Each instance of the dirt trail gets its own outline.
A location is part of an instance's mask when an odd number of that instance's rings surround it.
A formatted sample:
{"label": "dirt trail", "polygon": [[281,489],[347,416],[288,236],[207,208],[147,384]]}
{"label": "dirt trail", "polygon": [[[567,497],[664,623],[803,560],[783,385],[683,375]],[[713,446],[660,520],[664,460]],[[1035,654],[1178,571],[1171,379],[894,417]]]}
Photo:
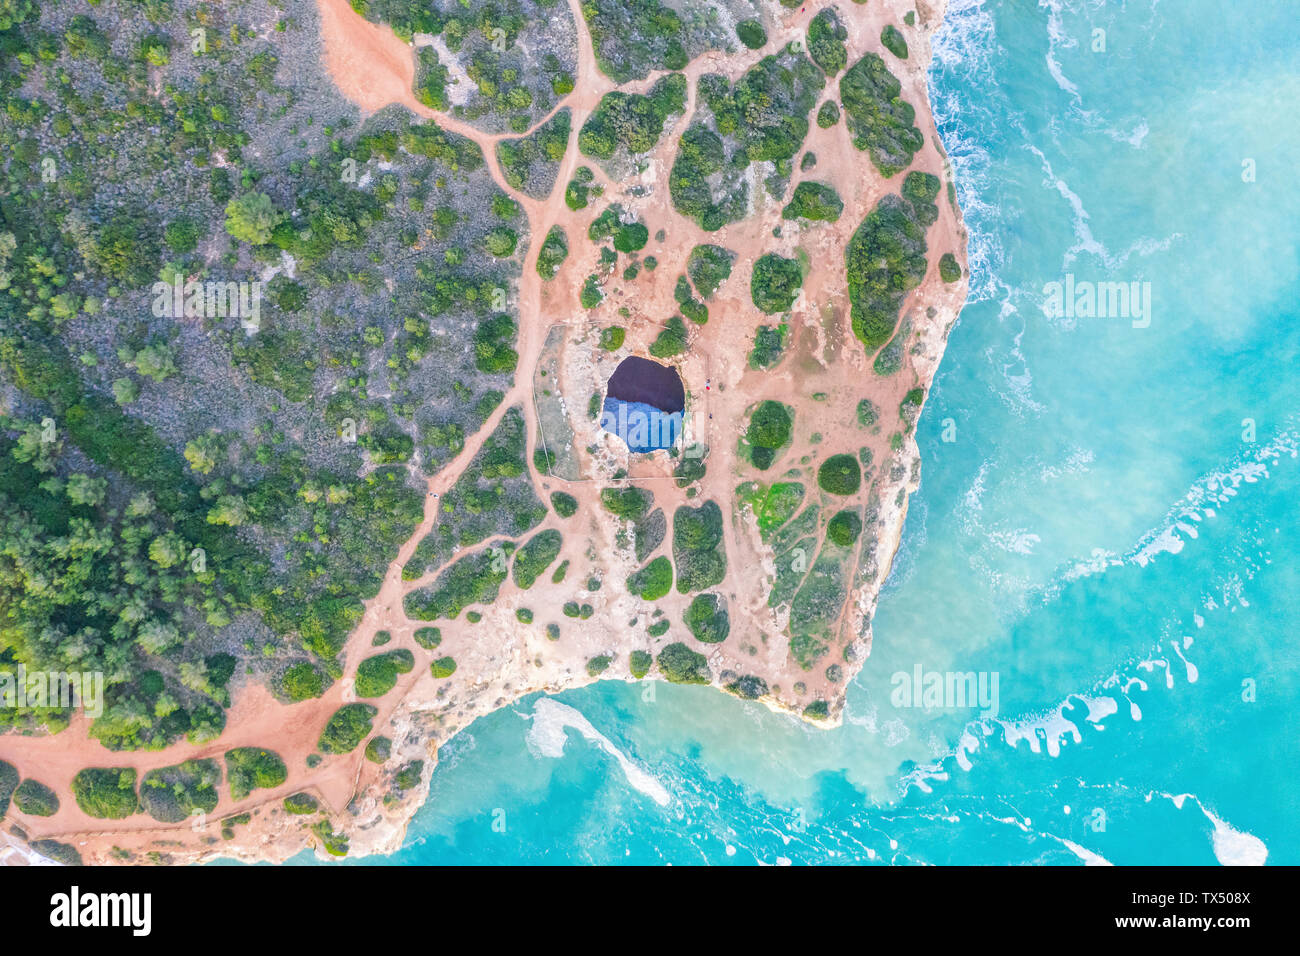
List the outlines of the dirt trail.
{"label": "dirt trail", "polygon": [[[671,289],[694,245],[713,242],[738,252],[736,271],[709,306],[710,316],[681,366],[693,403],[708,427],[709,465],[698,499],[731,503],[739,469],[735,441],[754,396],[783,400],[815,418],[816,442],[802,428],[785,462],[867,442],[878,462],[889,460],[888,431],[863,439],[852,414],[870,365],[846,329],[842,249],[866,210],[902,180],[882,181],[840,124],[825,131],[812,124],[805,147],[819,157],[811,178],[832,182],[845,204],[839,223],[799,227],[787,223],[784,238],[772,238],[781,208],[759,198],[757,214],[709,234],[674,211],[669,200],[668,178],[678,138],[693,118],[697,77],[715,71],[732,80],[797,37],[825,2],[803,11],[782,11],[765,48],[728,55],[707,52],[687,65],[688,105],[646,159],[651,169],[649,196],[629,196],[633,181],[614,181],[604,167],[579,155],[577,137],[590,112],[611,89],[644,92],[664,73],[619,86],[599,72],[579,0],[567,0],[579,43],[575,87],[537,126],[563,107],[572,110],[569,144],[550,195],[540,201],[508,187],[497,159],[496,144],[514,134],[490,134],[421,104],[414,96],[415,62],[412,49],[385,26],[366,22],[343,0],[317,0],[326,65],[342,93],[368,114],[394,103],[480,145],[494,183],[521,204],[530,239],[518,287],[518,372],[503,401],[459,453],[428,480],[423,521],[399,551],[344,649],[344,678],[370,653],[377,630],[391,631],[389,649],[408,648],[416,657],[416,668],[376,705],[375,734],[436,707],[440,740],[470,720],[531,689],[557,690],[588,681],[583,663],[594,654],[619,650],[599,624],[648,615],[651,606],[611,588],[577,595],[595,605],[597,618],[561,646],[540,641],[514,623],[512,609],[489,608],[483,625],[499,638],[489,643],[462,621],[439,623],[461,666],[453,677],[435,684],[427,673],[433,654],[413,642],[418,623],[405,617],[403,598],[435,577],[439,568],[408,582],[401,571],[437,521],[440,502],[512,406],[523,406],[527,431],[526,460],[538,493],[560,485],[580,500],[580,517],[564,525],[564,558],[581,561],[588,542],[609,541],[616,528],[598,504],[599,482],[568,483],[537,473],[532,460],[538,428],[532,381],[549,329],[556,321],[584,328],[593,320],[576,309],[577,289],[594,266],[597,251],[582,239],[590,210],[572,212],[564,202],[565,185],[579,165],[589,165],[608,199],[634,206],[641,221],[670,232],[657,255],[661,280],[629,297],[613,297],[600,309],[629,308],[627,349],[642,352],[676,306]],[[267,746],[282,755],[291,773],[284,786],[233,803],[225,789],[214,817],[274,806],[287,794],[310,790],[337,813],[386,771],[363,759],[362,748],[305,768],[324,723],[348,696],[347,678],[316,699],[285,707],[258,684],[239,687],[222,736],[208,745],[176,745],[162,752],[111,754],[89,736],[85,717],[54,737],[0,737],[0,756],[57,789],[63,805],[50,819],[21,818],[30,836],[66,839],[97,859],[113,844],[141,849],[161,831],[180,842],[190,825],[166,826],[144,815],[109,824],[83,815],[68,792],[73,774],[87,766],[130,766],[141,772],[197,757],[218,757],[234,746]],[[811,260],[802,302],[792,313],[789,355],[774,372],[753,372],[744,361],[756,325],[780,320],[758,314],[747,299],[752,261],[769,250],[793,257],[796,246],[808,248]],[[721,587],[745,620],[765,620],[764,575],[753,573],[769,559],[732,520],[723,522],[729,572]],[[915,381],[929,384],[946,334],[930,333],[903,373],[874,383],[873,398],[882,409],[895,408]],[[711,663],[718,669],[762,666],[779,673],[785,663],[786,646],[747,634],[712,649]],[[944,177],[945,162],[936,145],[922,69],[908,67],[897,74],[928,138],[914,165]],[[849,30],[850,63],[871,49],[884,23],[902,19],[898,12],[839,3]],[[571,253],[552,282],[543,283],[534,268],[543,237],[556,224],[570,236]],[[932,235],[952,244],[964,267],[964,233],[958,213],[942,198]],[[947,288],[931,272],[907,302],[959,304],[965,288]],[[262,818],[253,855],[288,856],[287,836]],[[572,592],[542,582],[525,598],[539,612],[552,613]],[[668,476],[662,461],[638,462],[632,476]],[[657,604],[679,621],[686,602],[675,593]],[[842,627],[874,609],[874,589],[869,606],[845,609]],[[610,558],[605,577],[617,581],[631,569]],[[822,388],[831,397],[820,407],[809,406],[808,394]],[[887,572],[892,543],[883,544],[879,579]],[[538,529],[561,526],[553,513]],[[591,537],[574,532],[578,520]],[[833,79],[822,96],[834,95]]]}

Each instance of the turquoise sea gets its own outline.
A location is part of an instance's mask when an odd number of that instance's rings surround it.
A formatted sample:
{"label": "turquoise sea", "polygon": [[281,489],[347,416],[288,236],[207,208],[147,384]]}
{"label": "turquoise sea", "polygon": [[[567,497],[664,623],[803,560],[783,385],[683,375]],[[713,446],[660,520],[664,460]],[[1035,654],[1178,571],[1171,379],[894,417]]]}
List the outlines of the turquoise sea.
{"label": "turquoise sea", "polygon": [[[708,690],[608,683],[552,698],[531,697],[474,724],[449,744],[402,852],[363,863],[1153,863],[1300,862],[1299,742],[1293,708],[1300,695],[1300,374],[1300,195],[1295,180],[1300,144],[1300,37],[1293,0],[1094,3],[956,0],[937,44],[930,89],[971,235],[972,291],[919,426],[924,475],[875,624],[874,653],[850,690],[844,727],[822,732]],[[970,672],[997,679],[997,709],[896,707],[892,674]],[[1146,318],[1045,315],[1044,286],[1072,283],[1134,282],[1150,293]]]}

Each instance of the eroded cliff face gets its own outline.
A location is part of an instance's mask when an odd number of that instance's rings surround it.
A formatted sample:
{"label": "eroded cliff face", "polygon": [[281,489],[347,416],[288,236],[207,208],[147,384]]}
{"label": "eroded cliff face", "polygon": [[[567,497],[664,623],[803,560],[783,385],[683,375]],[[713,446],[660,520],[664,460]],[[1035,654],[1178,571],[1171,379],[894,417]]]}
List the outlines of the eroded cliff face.
{"label": "eroded cliff face", "polygon": [[[704,52],[685,66],[685,106],[669,115],[653,149],[597,161],[580,152],[580,132],[607,92],[648,93],[664,73],[618,85],[601,73],[577,0],[569,4],[579,29],[576,87],[556,108],[572,110],[568,143],[550,194],[540,199],[510,188],[496,159],[502,137],[429,109],[411,95],[413,51],[383,27],[363,23],[344,0],[320,0],[326,62],[341,90],[368,111],[394,101],[481,144],[495,179],[524,206],[531,244],[518,290],[519,372],[497,415],[430,481],[424,522],[400,553],[345,649],[344,678],[321,699],[285,708],[256,686],[238,692],[223,738],[208,746],[141,757],[155,766],[222,752],[244,736],[276,749],[289,767],[289,780],[186,826],[170,827],[136,816],[109,832],[90,819],[55,818],[26,835],[74,845],[86,862],[187,862],[219,857],[281,861],[310,845],[325,859],[345,845],[350,856],[394,851],[427,793],[440,746],[476,719],[535,691],[554,693],[602,679],[700,682],[827,727],[839,723],[847,686],[868,660],[877,598],[898,547],[909,497],[921,480],[914,425],[965,297],[966,237],[926,95],[931,35],[941,24],[943,5],[903,2],[760,8],[767,39],[758,49]],[[786,166],[756,162],[743,168],[744,215],[708,231],[676,207],[673,182],[684,135],[694,128],[719,129],[718,111],[700,95],[700,79],[734,89],[768,56],[802,57],[813,16],[834,5],[843,28],[844,63],[816,90],[806,136]],[[436,590],[455,561],[510,543],[500,534],[424,563],[420,544],[454,518],[459,484],[481,459],[493,433],[515,408],[527,431],[525,465],[542,502],[557,492],[573,499],[571,517],[554,510],[512,543],[520,547],[540,533],[558,531],[564,543],[530,588],[507,574],[494,601],[430,621],[407,612]],[[902,298],[894,330],[869,347],[855,331],[845,253],[870,216],[895,202],[921,224],[926,260]],[[676,452],[635,455],[592,414],[617,363],[633,354],[675,366],[686,389],[685,438]],[[824,127],[813,119],[823,102],[836,102],[847,70],[875,55],[897,79],[921,139],[905,167],[887,177],[851,133],[848,116]],[[377,764],[355,751],[307,764],[326,719],[350,697],[356,670],[381,630],[392,636],[382,650],[409,649],[416,663],[376,705],[372,734],[391,740],[389,756]],[[644,224],[644,246],[607,269],[599,242],[584,239],[604,209],[615,208],[617,225]],[[797,264],[800,279],[787,307],[764,313],[755,265],[769,255]],[[784,218],[798,182],[829,186],[843,206],[836,218]],[[751,425],[763,402],[783,405],[792,423],[787,440],[756,459]],[[729,253],[729,275],[713,290],[692,270],[691,250],[707,244]],[[556,226],[566,233],[570,252],[548,280],[535,268],[543,239]],[[564,198],[575,174],[601,197],[576,210]],[[301,791],[318,800],[320,812],[298,816],[285,811],[283,798]],[[905,60],[884,47],[881,30],[893,26],[908,44]],[[658,559],[672,566],[666,594],[645,570]],[[578,303],[594,275],[604,299],[587,309]],[[944,253],[953,256],[962,278],[945,282],[938,265]],[[455,673],[435,677],[430,662],[453,657]],[[430,625],[440,630],[436,650],[415,636]],[[703,325],[679,317],[699,304],[708,310]],[[686,333],[684,350],[671,348],[675,327]],[[59,735],[29,744],[58,751]],[[775,344],[773,351],[756,355],[756,340]]]}

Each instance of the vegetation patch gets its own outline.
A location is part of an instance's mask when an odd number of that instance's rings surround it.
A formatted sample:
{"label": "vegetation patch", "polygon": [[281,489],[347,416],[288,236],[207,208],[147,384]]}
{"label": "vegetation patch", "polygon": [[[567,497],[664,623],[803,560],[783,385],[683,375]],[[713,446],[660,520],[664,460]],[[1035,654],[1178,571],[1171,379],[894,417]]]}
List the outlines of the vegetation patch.
{"label": "vegetation patch", "polygon": [[448,656],[437,659],[431,663],[431,673],[434,678],[441,679],[447,678],[454,674],[457,668],[457,664],[453,657]]}
{"label": "vegetation patch", "polygon": [[725,598],[714,593],[696,595],[687,609],[684,620],[696,640],[709,644],[720,643],[725,640],[729,633],[729,617]]}
{"label": "vegetation patch", "polygon": [[839,454],[828,457],[820,466],[817,475],[819,486],[828,493],[840,496],[848,496],[856,493],[861,483],[861,467],[856,457],[848,454]]}
{"label": "vegetation patch", "polygon": [[566,106],[524,138],[500,140],[497,145],[497,155],[503,175],[510,186],[536,199],[545,199],[552,191],[566,150],[570,131],[571,113]]}
{"label": "vegetation patch", "polygon": [[653,658],[647,651],[641,650],[635,650],[630,653],[629,666],[631,676],[638,680],[643,679],[648,673],[653,662]]}
{"label": "vegetation patch", "polygon": [[538,273],[543,279],[548,281],[554,278],[568,255],[569,249],[566,234],[561,226],[555,224],[548,232],[539,250],[536,268]]}
{"label": "vegetation patch", "polygon": [[583,155],[599,160],[611,160],[621,149],[631,156],[648,153],[657,145],[669,117],[685,110],[687,83],[684,74],[674,73],[659,79],[646,95],[614,91],[606,94],[592,112],[579,133],[578,148]]}
{"label": "vegetation patch", "polygon": [[736,255],[723,247],[711,244],[701,244],[694,247],[688,257],[687,266],[687,273],[697,292],[706,300],[711,299],[721,285],[729,278]]}
{"label": "vegetation patch", "polygon": [[838,220],[843,209],[843,203],[835,190],[830,186],[810,181],[803,181],[798,184],[789,203],[783,208],[782,217],[788,221],[801,218],[817,221],[834,222]]}
{"label": "vegetation patch", "polygon": [[883,27],[880,38],[882,45],[898,58],[904,60],[908,58],[908,46],[901,32],[894,25],[890,24]]}
{"label": "vegetation patch", "polygon": [[358,665],[355,677],[355,693],[359,698],[381,698],[395,687],[400,674],[410,673],[414,666],[414,656],[408,649],[399,649],[366,658]]}
{"label": "vegetation patch", "polygon": [[501,584],[506,580],[507,560],[503,549],[487,548],[458,559],[441,573],[432,585],[407,595],[404,602],[406,613],[415,620],[431,621],[446,618],[454,619],[464,610],[474,604],[490,605],[495,602]]}
{"label": "vegetation patch", "polygon": [[87,768],[79,772],[72,781],[71,787],[76,803],[87,815],[100,819],[121,819],[131,816],[137,811],[139,802],[136,792],[137,772],[131,768]]}
{"label": "vegetation patch", "polygon": [[894,332],[906,293],[919,285],[927,271],[925,228],[938,218],[933,200],[939,189],[939,179],[929,174],[914,172],[906,177],[902,196],[885,195],[857,229],[844,250],[853,330],[870,352],[886,343]]}
{"label": "vegetation patch", "polygon": [[768,314],[782,313],[789,310],[798,295],[803,279],[802,271],[797,260],[785,258],[775,253],[768,253],[755,262],[751,278],[751,295],[754,305],[761,311]]}
{"label": "vegetation patch", "polygon": [[908,167],[915,153],[923,146],[924,138],[914,124],[916,110],[901,97],[901,83],[888,69],[879,54],[867,53],[847,71],[839,84],[841,99],[849,131],[856,149],[867,151],[882,176],[890,178]]}
{"label": "vegetation patch", "polygon": [[415,630],[414,635],[414,639],[419,646],[425,649],[431,650],[437,648],[440,644],[442,640],[441,630],[437,627],[422,627]]}
{"label": "vegetation patch", "polygon": [[962,270],[952,252],[942,254],[939,263],[939,272],[942,280],[947,283],[952,283],[958,281],[962,276]]}
{"label": "vegetation patch", "polygon": [[827,75],[833,77],[847,65],[847,49],[844,42],[849,33],[840,20],[837,12],[833,6],[828,6],[818,13],[810,22],[807,33],[808,52],[811,58]]}
{"label": "vegetation patch", "polygon": [[722,75],[708,74],[700,77],[696,86],[701,107],[680,141],[669,178],[670,197],[676,210],[710,232],[743,218],[748,213],[749,198],[746,171],[752,163],[771,163],[768,190],[781,191],[788,180],[794,158],[808,133],[808,118],[826,81],[818,68],[792,45],[760,61],[732,86]]}
{"label": "vegetation patch", "polygon": [[711,682],[711,675],[705,655],[692,651],[685,643],[678,642],[667,645],[659,654],[657,660],[659,670],[668,682],[681,684],[707,684]]}
{"label": "vegetation patch", "polygon": [[[236,801],[244,799],[255,789],[268,789],[280,786],[287,778],[287,768],[279,755],[272,751],[251,747],[231,749],[225,753],[226,774],[232,799]],[[323,739],[320,749],[324,750]]]}
{"label": "vegetation patch", "polygon": [[578,504],[577,499],[573,496],[567,493],[558,491],[551,494],[551,504],[557,515],[563,518],[568,518],[573,516],[577,512]]}
{"label": "vegetation patch", "polygon": [[842,547],[848,547],[854,544],[860,535],[862,528],[862,523],[861,519],[856,511],[842,510],[832,517],[827,526],[827,538],[833,543]]}
{"label": "vegetation patch", "polygon": [[653,601],[663,597],[671,590],[673,579],[672,566],[667,557],[661,556],[656,558],[647,565],[630,576],[627,581],[628,591],[646,601]]}
{"label": "vegetation patch", "polygon": [[20,812],[30,816],[46,817],[51,816],[58,811],[60,803],[54,791],[35,780],[29,778],[22,781],[13,794],[14,804]]}
{"label": "vegetation patch", "polygon": [[371,731],[373,719],[378,712],[374,706],[363,703],[350,703],[342,706],[333,714],[327,723],[318,742],[318,749],[324,754],[339,754],[348,753],[355,749]]}
{"label": "vegetation patch", "polygon": [[524,590],[529,589],[558,556],[563,542],[563,536],[558,530],[547,529],[540,532],[523,545],[515,555],[512,572],[515,585]]}
{"label": "vegetation patch", "polygon": [[702,591],[721,583],[726,573],[726,561],[722,532],[722,513],[717,503],[711,500],[696,508],[683,505],[676,510],[673,520],[673,556],[677,572],[677,590],[683,594]]}
{"label": "vegetation patch", "polygon": [[753,410],[744,440],[748,444],[750,461],[757,469],[766,470],[775,462],[778,452],[791,442],[793,419],[791,410],[782,403],[772,400],[764,400]]}

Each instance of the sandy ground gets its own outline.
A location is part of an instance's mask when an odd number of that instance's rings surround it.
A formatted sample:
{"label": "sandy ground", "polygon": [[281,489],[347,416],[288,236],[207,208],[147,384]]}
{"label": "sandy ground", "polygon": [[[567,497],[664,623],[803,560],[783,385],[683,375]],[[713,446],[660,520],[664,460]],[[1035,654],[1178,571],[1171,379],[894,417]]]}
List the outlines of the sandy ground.
{"label": "sandy ground", "polygon": [[[910,388],[929,385],[965,295],[966,280],[947,286],[937,276],[938,256],[951,250],[965,268],[965,235],[959,214],[940,193],[938,222],[930,228],[931,272],[905,302],[916,332],[899,374],[878,378],[848,326],[842,250],[861,219],[902,177],[885,182],[851,142],[843,121],[825,131],[812,124],[805,146],[819,158],[808,178],[833,184],[846,205],[839,222],[798,225],[780,221],[780,206],[757,187],[754,216],[709,234],[671,210],[667,180],[678,138],[691,120],[696,78],[714,71],[735,79],[760,59],[800,36],[823,2],[790,12],[774,6],[777,21],[763,50],[700,56],[687,67],[691,102],[649,157],[650,175],[616,179],[577,152],[577,133],[602,96],[617,86],[598,72],[578,0],[567,0],[580,37],[576,89],[555,107],[573,109],[569,147],[550,198],[537,200],[508,189],[494,155],[499,138],[420,105],[413,95],[413,50],[387,28],[366,22],[343,0],[318,0],[326,66],[342,92],[368,114],[394,102],[480,144],[495,182],[523,205],[532,239],[518,289],[520,363],[516,381],[495,413],[429,484],[424,521],[403,547],[344,650],[346,676],[371,652],[374,632],[384,629],[416,656],[416,667],[377,706],[374,732],[393,738],[393,757],[382,767],[364,760],[364,748],[305,767],[327,718],[349,697],[347,677],[318,699],[285,707],[259,685],[239,688],[220,739],[204,746],[178,745],[156,753],[110,754],[88,735],[84,718],[54,737],[0,737],[0,757],[58,790],[63,806],[49,819],[10,814],[30,839],[51,837],[75,845],[88,862],[113,862],[112,847],[181,862],[217,855],[280,860],[315,840],[279,807],[284,796],[306,790],[322,800],[336,828],[348,831],[354,854],[395,850],[411,815],[425,798],[438,746],[477,717],[535,690],[557,691],[589,682],[585,662],[600,653],[616,656],[605,678],[628,678],[628,652],[682,640],[709,656],[712,673],[759,674],[773,689],[767,705],[796,713],[815,698],[828,699],[836,722],[845,688],[869,650],[871,613],[901,532],[908,493],[916,487],[918,456],[911,437],[897,456],[906,477],[890,480],[889,416]],[[729,575],[717,590],[729,597],[732,635],[722,645],[697,645],[680,621],[690,599],[674,592],[658,603],[674,626],[657,641],[644,633],[652,607],[626,593],[620,582],[638,566],[632,555],[613,546],[619,525],[597,502],[617,467],[628,467],[637,484],[652,489],[668,516],[688,498],[670,479],[667,455],[643,456],[630,463],[618,440],[599,434],[585,416],[585,398],[627,354],[642,354],[676,307],[672,290],[693,245],[714,242],[739,253],[732,276],[709,303],[709,323],[694,330],[691,350],[677,362],[688,391],[688,407],[710,448],[707,474],[692,505],[713,498],[729,516],[735,485],[753,476],[772,481],[807,455],[814,470],[823,455],[871,446],[877,469],[856,500],[881,499],[876,552],[851,570],[854,589],[839,623],[842,640],[859,651],[836,686],[817,669],[803,673],[789,659],[782,621],[766,606],[772,560],[746,513],[723,522]],[[435,655],[417,646],[402,600],[437,574],[403,582],[400,570],[436,521],[438,504],[510,407],[522,404],[527,419],[529,468],[537,432],[533,373],[552,325],[567,326],[559,362],[582,479],[574,482],[532,473],[543,498],[560,488],[580,499],[579,515],[564,522],[552,514],[542,526],[562,529],[571,570],[561,586],[546,576],[523,595],[507,587],[480,623],[439,621],[444,642]],[[291,772],[285,785],[233,803],[225,790],[213,819],[248,811],[254,818],[228,843],[217,838],[218,826],[164,825],[143,814],[109,824],[82,814],[69,794],[70,779],[85,766],[129,766],[143,772],[194,757],[217,757],[235,746],[265,746],[281,754]],[[605,303],[586,314],[577,305],[578,288],[595,267],[598,251],[580,237],[605,201],[617,201],[664,238],[645,247],[660,263],[630,284],[610,282]],[[758,313],[749,299],[750,265],[766,251],[792,256],[804,249],[812,264],[792,314],[789,353],[775,371],[752,372],[746,362],[756,326],[781,320]],[[928,35],[941,13],[922,4],[917,28],[903,28],[912,54],[904,64],[887,57],[927,139],[913,166],[948,179],[927,102]],[[777,398],[797,408],[795,443],[772,471],[754,476],[736,454],[748,407],[761,398]],[[849,30],[849,63],[879,47],[880,27],[901,21],[911,2],[836,5]],[[555,280],[543,284],[534,267],[541,239],[555,223],[567,230],[571,252]],[[563,202],[564,185],[584,163],[606,190],[602,201],[575,214]],[[426,760],[421,787],[386,805],[382,799],[397,768],[414,757]],[[608,323],[627,327],[627,341],[615,356],[596,348],[594,331]],[[886,423],[875,435],[856,426],[856,404],[870,396]],[[428,663],[444,653],[456,657],[460,668],[451,679],[434,681]],[[596,614],[580,624],[557,613],[569,599],[592,604]],[[542,628],[553,619],[563,628],[561,641],[547,641]],[[534,608],[535,625],[517,623],[514,608]],[[657,74],[617,88],[644,93]],[[590,593],[582,585],[593,572],[608,583]],[[671,549],[671,525],[659,553]],[[837,96],[831,80],[822,98]]]}

